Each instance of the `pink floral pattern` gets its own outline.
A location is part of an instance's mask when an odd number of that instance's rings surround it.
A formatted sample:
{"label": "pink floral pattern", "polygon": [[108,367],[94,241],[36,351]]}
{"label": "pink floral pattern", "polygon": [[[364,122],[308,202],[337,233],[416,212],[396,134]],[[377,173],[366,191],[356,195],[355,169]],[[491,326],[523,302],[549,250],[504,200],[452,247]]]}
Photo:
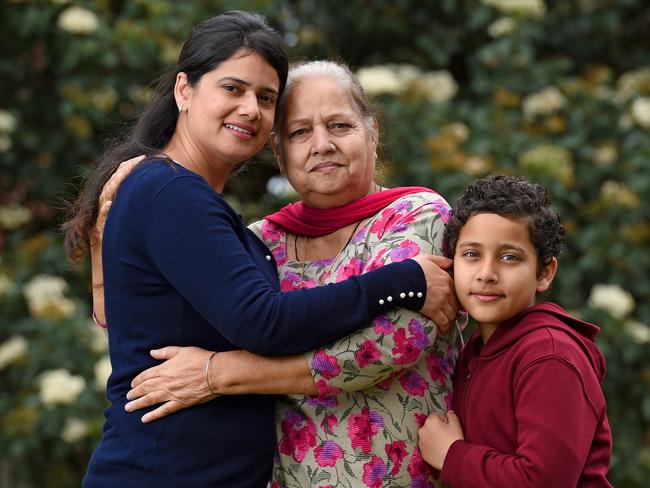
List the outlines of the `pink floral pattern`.
{"label": "pink floral pattern", "polygon": [[[458,352],[457,336],[440,336],[433,322],[414,312],[400,309],[374,319],[374,324],[330,345],[306,354],[319,394],[315,396],[288,396],[278,401],[277,413],[278,457],[275,462],[273,487],[377,487],[388,486],[421,487],[434,486],[432,471],[422,459],[417,446],[417,431],[430,412],[445,412],[451,400],[451,376]],[[304,270],[299,262],[287,260],[286,247],[287,235],[268,220],[253,224],[252,228],[272,251],[278,265],[282,290],[289,290],[302,287],[308,287],[344,280],[350,276],[364,273],[383,265],[412,257],[421,252],[443,255],[443,226],[449,217],[449,208],[445,200],[435,193],[417,193],[399,199],[362,224],[347,247],[335,258],[304,263]]]}

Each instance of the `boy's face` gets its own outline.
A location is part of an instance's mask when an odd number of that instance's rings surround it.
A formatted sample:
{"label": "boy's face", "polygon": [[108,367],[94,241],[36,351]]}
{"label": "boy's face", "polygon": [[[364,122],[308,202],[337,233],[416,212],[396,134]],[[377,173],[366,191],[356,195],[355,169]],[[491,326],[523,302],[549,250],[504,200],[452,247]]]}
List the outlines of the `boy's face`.
{"label": "boy's face", "polygon": [[514,316],[534,304],[536,293],[546,291],[552,282],[557,265],[556,259],[542,270],[541,276],[537,277],[537,255],[529,235],[528,224],[523,220],[512,220],[495,214],[486,213],[472,216],[461,229],[454,256],[454,274],[455,288],[459,301],[468,313],[483,326],[493,327]]}

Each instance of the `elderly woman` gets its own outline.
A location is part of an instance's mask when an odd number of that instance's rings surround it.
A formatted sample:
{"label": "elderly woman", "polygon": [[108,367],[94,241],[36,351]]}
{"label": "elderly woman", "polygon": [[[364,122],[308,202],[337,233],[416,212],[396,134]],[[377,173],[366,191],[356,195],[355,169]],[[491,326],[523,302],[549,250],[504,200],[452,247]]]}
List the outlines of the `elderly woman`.
{"label": "elderly woman", "polygon": [[[276,411],[278,451],[273,486],[310,486],[318,484],[337,486],[426,486],[431,476],[417,449],[417,432],[429,413],[446,411],[451,400],[451,376],[457,355],[457,334],[442,335],[431,319],[400,308],[376,318],[369,327],[305,355],[269,358],[242,351],[218,352],[207,370],[202,369],[206,352],[196,348],[169,347],[151,352],[154,357],[168,361],[140,374],[133,383],[126,409],[131,411],[165,402],[142,418],[147,423],[178,410],[213,398],[208,389],[219,395],[251,393],[282,393]],[[448,217],[448,204],[436,193],[423,188],[383,188],[374,181],[379,128],[355,76],[346,66],[326,61],[314,61],[291,68],[285,93],[280,103],[273,148],[281,168],[302,199],[251,226],[272,252],[278,267],[282,290],[289,291],[333,283],[421,253],[442,254],[444,224]],[[415,294],[406,288],[397,295],[382,296],[379,303],[390,303]],[[323,327],[316,315],[312,327]],[[456,303],[449,303],[447,313],[452,313]]]}
{"label": "elderly woman", "polygon": [[[232,396],[200,405],[146,426],[124,408],[133,377],[139,372],[158,363],[148,355],[150,350],[169,343],[220,351],[246,348],[261,354],[299,354],[347,335],[399,304],[433,313],[432,298],[437,294],[425,289],[425,277],[417,263],[409,259],[333,285],[282,294],[274,260],[265,245],[246,228],[221,193],[234,166],[255,156],[267,142],[275,119],[276,103],[285,86],[288,66],[280,35],[255,14],[231,11],[196,26],[181,50],[178,65],[163,79],[128,139],[104,157],[90,177],[66,227],[70,254],[76,256],[94,223],[100,190],[121,159],[144,153],[148,156],[124,181],[109,214],[103,240],[103,265],[112,370],[107,389],[108,405],[102,439],[89,464],[84,487],[146,486],[265,487],[270,476],[275,438],[273,429],[274,403],[271,397]],[[381,305],[387,294],[397,295],[405,286],[423,294]],[[426,259],[421,263],[435,274],[445,273]],[[198,357],[209,367],[210,354]],[[317,316],[322,327],[310,327]]]}

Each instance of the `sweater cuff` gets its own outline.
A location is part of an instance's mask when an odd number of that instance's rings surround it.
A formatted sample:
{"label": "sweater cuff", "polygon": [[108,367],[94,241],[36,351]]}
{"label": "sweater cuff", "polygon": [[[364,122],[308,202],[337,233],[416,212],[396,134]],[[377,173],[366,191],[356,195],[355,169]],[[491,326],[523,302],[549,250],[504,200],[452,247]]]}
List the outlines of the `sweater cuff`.
{"label": "sweater cuff", "polygon": [[474,446],[463,440],[457,440],[451,444],[445,457],[442,468],[440,472],[440,479],[443,483],[456,485],[461,482],[465,457],[469,451]]}
{"label": "sweater cuff", "polygon": [[404,308],[414,311],[418,311],[423,307],[426,296],[426,280],[423,270],[417,262],[410,258],[401,262],[388,264],[365,274],[356,277],[365,289],[369,315],[373,317],[386,313],[396,308]]}

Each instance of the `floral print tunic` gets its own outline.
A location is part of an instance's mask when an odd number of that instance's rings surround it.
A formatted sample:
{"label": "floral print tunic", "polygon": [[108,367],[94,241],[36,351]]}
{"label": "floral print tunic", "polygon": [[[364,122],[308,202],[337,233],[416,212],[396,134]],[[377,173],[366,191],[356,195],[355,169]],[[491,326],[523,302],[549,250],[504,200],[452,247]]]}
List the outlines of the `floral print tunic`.
{"label": "floral print tunic", "polygon": [[[315,396],[293,395],[278,398],[276,416],[278,448],[271,488],[294,487],[418,487],[433,486],[431,470],[421,458],[417,445],[417,430],[431,412],[444,413],[451,403],[452,375],[458,352],[456,332],[440,335],[434,323],[418,313],[401,308],[376,318],[370,326],[323,348],[306,354],[319,394]],[[388,263],[404,260],[420,253],[443,254],[443,231],[450,212],[447,202],[438,194],[422,192],[402,197],[365,222],[357,229],[348,245],[336,257],[303,263],[287,260],[287,234],[270,221],[262,221],[252,226],[272,252],[278,265],[282,290],[286,291],[341,281],[350,276],[364,273]],[[318,326],[318,318],[314,317],[314,326]]]}

